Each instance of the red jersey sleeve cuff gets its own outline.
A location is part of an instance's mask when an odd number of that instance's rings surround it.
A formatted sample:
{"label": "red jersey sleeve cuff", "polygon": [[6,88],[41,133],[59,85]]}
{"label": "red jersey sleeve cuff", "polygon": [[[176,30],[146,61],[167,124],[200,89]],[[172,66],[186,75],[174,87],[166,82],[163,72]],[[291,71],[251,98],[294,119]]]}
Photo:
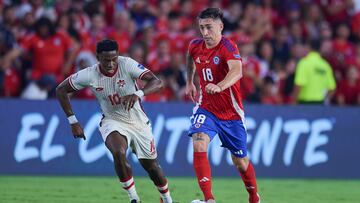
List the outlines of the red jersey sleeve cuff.
{"label": "red jersey sleeve cuff", "polygon": [[151,71],[149,70],[144,71],[143,74],[142,72],[138,78],[141,80],[144,75],[149,72]]}
{"label": "red jersey sleeve cuff", "polygon": [[71,78],[71,75],[69,78],[69,83],[72,88],[76,91],[77,91],[79,90],[75,87]]}

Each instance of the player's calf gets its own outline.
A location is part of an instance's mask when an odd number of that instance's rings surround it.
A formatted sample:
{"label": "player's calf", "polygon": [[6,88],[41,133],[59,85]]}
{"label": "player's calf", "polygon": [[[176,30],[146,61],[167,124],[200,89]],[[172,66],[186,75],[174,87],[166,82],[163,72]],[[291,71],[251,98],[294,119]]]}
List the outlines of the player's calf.
{"label": "player's calf", "polygon": [[170,193],[168,186],[168,183],[164,184],[166,185],[161,186],[157,186],[157,188],[160,193],[161,201],[162,199],[161,203],[173,203]]}
{"label": "player's calf", "polygon": [[133,177],[128,178],[130,179],[120,180],[121,186],[122,184],[123,189],[127,191],[129,199],[130,199],[131,203],[136,203],[140,202],[140,199],[136,191],[135,184]]}
{"label": "player's calf", "polygon": [[161,168],[156,159],[152,160],[153,159],[143,159],[139,160],[141,164],[148,173],[154,184],[157,188],[160,194],[161,199],[163,203],[173,203],[171,195],[169,190],[167,181],[161,169]]}
{"label": "player's calf", "polygon": [[244,183],[246,189],[249,195],[249,202],[252,203],[257,203],[260,201],[260,197],[257,192],[257,187],[255,170],[247,157],[237,157],[233,155],[232,158],[234,164],[237,168],[240,173],[242,179]]}
{"label": "player's calf", "polygon": [[260,203],[260,197],[258,193],[257,194],[249,197],[249,203]]}

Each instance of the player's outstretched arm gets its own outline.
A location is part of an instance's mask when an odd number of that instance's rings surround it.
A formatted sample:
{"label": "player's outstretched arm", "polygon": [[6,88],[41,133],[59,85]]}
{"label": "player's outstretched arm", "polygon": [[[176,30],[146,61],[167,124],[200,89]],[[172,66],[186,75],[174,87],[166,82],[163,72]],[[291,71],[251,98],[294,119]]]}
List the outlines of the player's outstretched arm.
{"label": "player's outstretched arm", "polygon": [[194,102],[195,102],[195,98],[197,91],[196,93],[196,88],[193,81],[195,72],[195,65],[193,60],[189,53],[186,54],[186,60],[187,74],[186,91],[186,95]]}
{"label": "player's outstretched arm", "polygon": [[144,93],[144,95],[146,95],[157,92],[161,89],[162,89],[164,85],[162,81],[158,78],[150,71],[146,73],[141,77],[141,80],[145,81],[146,83],[142,90]]}
{"label": "player's outstretched arm", "polygon": [[122,98],[123,104],[124,105],[126,110],[129,111],[139,99],[146,95],[156,92],[163,88],[163,82],[159,79],[150,71],[147,71],[141,78],[141,80],[145,81],[146,83],[144,87],[140,90],[137,90],[134,94],[125,96]]}
{"label": "player's outstretched arm", "polygon": [[66,115],[71,126],[72,132],[74,136],[74,138],[82,138],[86,141],[86,138],[84,134],[83,129],[77,120],[73,112],[68,94],[69,93],[77,91],[73,89],[68,80],[70,79],[67,79],[57,86],[56,91],[56,95],[58,100],[61,105],[62,108]]}

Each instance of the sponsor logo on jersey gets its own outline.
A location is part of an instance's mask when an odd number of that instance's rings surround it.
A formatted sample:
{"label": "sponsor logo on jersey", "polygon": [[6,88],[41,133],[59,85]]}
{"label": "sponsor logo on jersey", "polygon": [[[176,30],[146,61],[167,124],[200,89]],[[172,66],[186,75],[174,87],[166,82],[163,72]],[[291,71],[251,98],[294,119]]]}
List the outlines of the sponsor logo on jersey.
{"label": "sponsor logo on jersey", "polygon": [[219,64],[219,60],[220,60],[218,56],[215,56],[213,59],[213,63],[217,65]]}
{"label": "sponsor logo on jersey", "polygon": [[201,126],[201,124],[200,123],[196,123],[194,126],[196,127],[194,128],[200,128]]}
{"label": "sponsor logo on jersey", "polygon": [[125,85],[125,81],[120,79],[117,83],[120,87],[123,87]]}
{"label": "sponsor logo on jersey", "polygon": [[238,59],[242,58],[241,57],[240,54],[233,54],[234,57]]}
{"label": "sponsor logo on jersey", "polygon": [[98,87],[94,90],[99,91],[101,91],[105,88],[101,87]]}
{"label": "sponsor logo on jersey", "polygon": [[138,64],[137,66],[139,69],[144,70],[145,68],[142,64]]}
{"label": "sponsor logo on jersey", "polygon": [[62,41],[58,38],[55,38],[53,42],[55,46],[60,46],[61,42]]}
{"label": "sponsor logo on jersey", "polygon": [[44,46],[44,42],[43,41],[39,41],[37,44],[38,49],[39,48],[42,48]]}
{"label": "sponsor logo on jersey", "polygon": [[199,58],[198,56],[196,60],[194,60],[198,63],[202,63],[201,62]]}

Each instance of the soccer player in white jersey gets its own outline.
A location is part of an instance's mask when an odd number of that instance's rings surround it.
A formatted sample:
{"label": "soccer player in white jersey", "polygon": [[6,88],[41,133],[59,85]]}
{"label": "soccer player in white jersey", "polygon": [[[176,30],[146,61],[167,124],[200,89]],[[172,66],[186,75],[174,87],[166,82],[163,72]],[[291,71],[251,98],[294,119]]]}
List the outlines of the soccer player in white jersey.
{"label": "soccer player in white jersey", "polygon": [[[106,146],[112,154],[114,159],[115,170],[122,186],[127,191],[131,203],[136,203],[141,201],[136,191],[131,168],[126,159],[126,152],[128,147],[131,147],[143,167],[147,172],[159,191],[160,193],[160,202],[167,203],[172,203],[167,181],[157,160],[157,154],[149,120],[142,108],[140,104],[140,100],[143,96],[157,91],[162,88],[162,83],[153,73],[131,58],[119,56],[117,43],[112,40],[105,39],[97,43],[96,53],[99,63],[84,69],[70,76],[59,85],[56,90],[57,97],[69,121],[74,137],[86,139],[83,129],[73,113],[68,94],[87,87],[94,93],[101,106],[103,117],[99,125],[99,129]],[[146,81],[146,85],[140,90],[136,85],[137,78]]]}

